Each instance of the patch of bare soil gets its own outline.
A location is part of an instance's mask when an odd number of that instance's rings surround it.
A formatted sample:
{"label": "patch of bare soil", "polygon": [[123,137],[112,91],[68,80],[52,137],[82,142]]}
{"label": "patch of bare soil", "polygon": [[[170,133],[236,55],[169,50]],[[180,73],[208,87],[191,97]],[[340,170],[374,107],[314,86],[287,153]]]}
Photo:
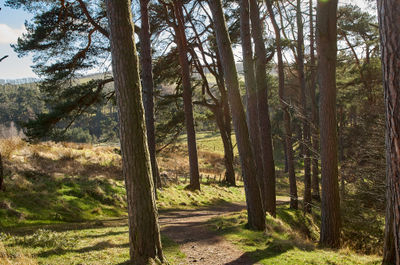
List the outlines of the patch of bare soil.
{"label": "patch of bare soil", "polygon": [[182,210],[163,212],[160,215],[160,222],[162,232],[170,238],[180,245],[181,251],[186,254],[186,260],[184,264],[211,264],[215,265],[226,264],[234,265],[245,264],[255,264],[251,259],[244,251],[240,250],[221,236],[218,235],[207,226],[207,221],[211,218],[238,211],[245,209],[245,205],[235,204],[226,204],[228,205],[204,209],[186,210]]}

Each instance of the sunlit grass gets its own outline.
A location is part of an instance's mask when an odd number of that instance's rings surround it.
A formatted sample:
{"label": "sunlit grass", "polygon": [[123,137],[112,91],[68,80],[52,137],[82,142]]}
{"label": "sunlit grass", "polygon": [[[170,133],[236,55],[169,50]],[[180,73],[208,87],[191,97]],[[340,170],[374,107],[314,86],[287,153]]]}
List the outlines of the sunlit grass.
{"label": "sunlit grass", "polygon": [[318,226],[315,222],[313,217],[304,215],[300,210],[291,210],[284,206],[279,206],[277,213],[277,219],[267,215],[267,232],[262,232],[252,231],[245,228],[247,220],[246,212],[234,213],[226,216],[215,218],[210,221],[211,228],[218,232],[239,248],[243,250],[255,263],[268,264],[313,264],[317,265],[322,264],[381,264],[381,258],[377,256],[360,255],[348,250],[344,249],[337,251],[322,249],[318,248],[315,240],[318,236]]}

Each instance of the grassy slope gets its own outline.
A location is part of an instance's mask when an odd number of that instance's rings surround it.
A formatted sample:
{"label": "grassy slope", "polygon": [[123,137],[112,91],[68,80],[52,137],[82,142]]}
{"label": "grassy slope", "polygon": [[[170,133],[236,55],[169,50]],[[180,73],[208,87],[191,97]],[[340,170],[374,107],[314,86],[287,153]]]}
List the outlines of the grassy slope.
{"label": "grassy slope", "polygon": [[267,217],[267,233],[252,231],[245,229],[246,215],[244,211],[240,213],[233,213],[228,216],[216,218],[210,221],[211,228],[215,230],[244,251],[257,263],[266,264],[313,264],[317,265],[324,264],[381,264],[381,258],[377,256],[358,255],[351,251],[347,250],[343,250],[337,251],[318,249],[315,240],[318,236],[318,227],[315,222],[313,217],[307,216],[306,218],[301,211],[290,210],[287,206],[279,206],[277,213],[277,218]]}
{"label": "grassy slope", "polygon": [[[0,241],[0,264],[28,264],[38,262],[42,264],[120,264],[128,259],[126,215],[123,182],[121,178],[120,157],[115,152],[114,147],[69,144],[71,143],[28,145],[17,140],[0,142],[7,169],[5,183],[8,191],[0,193]],[[234,213],[229,217],[212,220],[212,226],[258,261],[265,264],[376,264],[380,259],[376,257],[356,255],[349,251],[334,252],[317,249],[314,243],[318,236],[318,217],[305,219],[300,211],[292,211],[280,205],[277,219],[268,218],[269,235],[244,229],[245,213]],[[213,182],[214,177],[218,180],[223,171],[222,145],[217,134],[203,133],[199,135],[199,147],[200,167],[204,177],[201,191],[193,192],[184,190],[187,171],[187,154],[183,144],[167,149],[159,158],[160,167],[168,176],[171,185],[159,192],[158,207],[162,209],[195,208],[218,204],[225,201],[234,202],[244,201],[243,187],[229,188]],[[184,256],[177,245],[163,237],[166,255],[173,265]],[[278,175],[277,184],[279,199],[285,199],[288,193],[288,184],[286,178]],[[299,179],[299,196],[303,188]],[[48,230],[40,231],[38,227],[43,227]],[[86,223],[73,224],[78,221]],[[305,234],[309,239],[304,239]]]}

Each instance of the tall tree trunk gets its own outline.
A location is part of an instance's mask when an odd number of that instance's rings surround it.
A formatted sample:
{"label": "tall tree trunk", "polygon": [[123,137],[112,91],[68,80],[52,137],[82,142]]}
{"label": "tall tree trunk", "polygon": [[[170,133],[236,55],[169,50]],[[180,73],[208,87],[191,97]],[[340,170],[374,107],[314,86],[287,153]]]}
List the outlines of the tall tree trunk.
{"label": "tall tree trunk", "polygon": [[141,54],[140,58],[142,70],[143,100],[147,132],[147,139],[151,162],[153,178],[156,187],[161,188],[161,181],[158,167],[156,159],[156,145],[155,136],[154,113],[154,94],[153,96],[154,87],[152,69],[151,40],[148,9],[149,0],[141,0],[140,3],[141,21],[140,40]]}
{"label": "tall tree trunk", "polygon": [[[338,147],[339,151],[338,158],[340,165],[344,160],[344,152],[343,139],[344,119],[344,114],[343,105],[341,104],[340,103],[338,117],[339,115],[338,132]],[[343,174],[340,174],[340,196],[342,201],[344,200],[346,192],[345,189],[345,182]]]}
{"label": "tall tree trunk", "polygon": [[225,180],[228,185],[234,186],[236,185],[235,176],[233,165],[234,156],[233,152],[233,148],[231,138],[231,134],[230,130],[227,130],[227,126],[226,126],[225,122],[227,122],[224,117],[223,109],[217,107],[216,111],[214,112],[216,117],[217,123],[220,133],[223,144],[224,150],[224,161],[226,170],[225,175]]}
{"label": "tall tree trunk", "polygon": [[284,173],[288,173],[288,160],[287,153],[286,142],[285,137],[283,137],[282,144],[284,151]]}
{"label": "tall tree trunk", "polygon": [[383,74],[383,80],[385,95],[386,119],[386,138],[387,160],[387,202],[388,208],[386,216],[386,223],[385,242],[385,246],[384,261],[390,261],[391,255],[390,229],[392,233],[394,247],[393,250],[395,255],[394,262],[396,265],[400,265],[400,142],[399,138],[400,130],[400,67],[400,60],[399,56],[400,52],[400,8],[399,1],[395,0],[378,0],[378,13],[381,42],[381,55]]}
{"label": "tall tree trunk", "polygon": [[304,211],[310,213],[311,211],[311,174],[310,145],[311,147],[310,138],[310,134],[309,117],[307,109],[306,83],[304,67],[304,36],[301,5],[301,0],[297,0],[296,12],[297,30],[297,69],[299,81],[301,98],[301,109],[303,128],[302,140],[303,150],[304,172],[304,197],[303,199]]}
{"label": "tall tree trunk", "polygon": [[223,71],[220,56],[217,50],[217,66],[219,74],[218,76],[220,85],[218,87],[220,91],[221,97],[221,103],[223,112],[223,116],[225,136],[226,140],[223,139],[225,158],[226,167],[225,178],[228,184],[234,186],[236,185],[235,174],[233,167],[234,159],[234,154],[231,135],[232,131],[231,122],[231,118],[229,102],[224,80]]}
{"label": "tall tree trunk", "polygon": [[[396,256],[395,250],[394,231],[394,214],[392,202],[391,197],[392,197],[390,188],[386,188],[386,207],[385,222],[384,243],[383,260],[383,264],[395,264]],[[386,148],[386,182],[388,186],[390,184],[389,173],[390,157],[390,152],[389,148]],[[386,133],[385,141],[387,147],[389,143],[388,139],[388,135]]]}
{"label": "tall tree trunk", "polygon": [[240,32],[242,45],[243,63],[247,100],[247,122],[249,130],[253,153],[253,157],[255,158],[255,162],[257,178],[260,189],[263,202],[263,208],[266,198],[265,182],[263,172],[263,165],[261,141],[260,134],[259,119],[258,115],[259,113],[257,101],[257,85],[253,57],[251,38],[250,27],[249,4],[249,0],[240,0]]}
{"label": "tall tree trunk", "polygon": [[316,100],[316,63],[315,59],[314,36],[314,26],[313,5],[313,1],[311,0],[309,2],[310,29],[310,69],[311,73],[310,80],[310,92],[311,104],[312,112],[311,110],[312,120],[312,130],[311,134],[312,138],[312,146],[313,150],[312,154],[312,198],[315,200],[320,201],[319,176],[319,140],[318,121],[319,123],[318,114],[318,108]]}
{"label": "tall tree trunk", "polygon": [[[383,260],[383,264],[395,264],[396,259],[394,235],[394,214],[392,202],[391,197],[392,197],[391,193],[391,189],[387,186],[386,191],[386,205],[385,222],[384,243]],[[390,157],[390,149],[386,147],[386,185],[390,185],[389,165],[391,164]],[[385,146],[389,146],[388,134],[386,132],[385,139]]]}
{"label": "tall tree trunk", "polygon": [[285,99],[284,69],[283,60],[281,41],[280,30],[277,23],[273,12],[271,0],[265,0],[270,17],[270,19],[273,25],[276,37],[277,54],[278,62],[279,93],[280,102],[283,113],[284,118],[285,136],[286,149],[288,164],[288,168],[290,187],[290,209],[298,209],[298,200],[296,179],[294,165],[294,157],[292,137],[292,133],[290,117],[288,105]]}
{"label": "tall tree trunk", "polygon": [[341,226],[340,203],[338,181],[337,139],[336,106],[336,68],[337,46],[337,0],[333,0],[327,1],[319,0],[317,7],[317,40],[318,62],[318,79],[320,91],[320,126],[321,148],[322,201],[321,206],[321,219],[320,244],[327,247],[336,248],[340,246],[340,228]]}
{"label": "tall tree trunk", "polygon": [[231,109],[234,127],[236,134],[237,143],[242,166],[246,197],[248,216],[248,224],[250,229],[265,230],[266,225],[265,220],[265,213],[263,209],[260,190],[256,178],[255,166],[252,153],[245,113],[243,107],[239,90],[239,84],[230,38],[228,33],[222,6],[221,0],[210,0],[209,5],[212,13],[218,49],[224,74],[226,86],[228,91],[228,97]]}
{"label": "tall tree trunk", "polygon": [[270,120],[268,98],[268,82],[266,73],[267,71],[267,53],[265,47],[263,36],[263,31],[259,8],[256,0],[250,0],[250,16],[252,28],[252,35],[255,46],[255,62],[257,93],[258,116],[259,120],[260,137],[263,171],[263,179],[265,183],[264,192],[265,194],[263,199],[265,210],[275,217],[276,213],[276,201],[275,178],[275,165],[273,155],[272,137]]}
{"label": "tall tree trunk", "polygon": [[106,3],[110,34],[113,71],[119,113],[121,145],[123,164],[123,172],[127,192],[130,254],[132,264],[149,264],[155,260],[163,261],[158,220],[158,216],[153,189],[154,185],[152,176],[150,159],[146,136],[146,131],[139,73],[131,10],[131,0],[107,0]]}
{"label": "tall tree trunk", "polygon": [[175,28],[175,32],[177,40],[177,44],[179,52],[179,60],[181,68],[183,92],[184,107],[186,128],[187,132],[187,137],[189,158],[190,170],[190,183],[188,188],[194,190],[200,190],[200,181],[198,165],[198,157],[197,152],[196,137],[195,133],[193,113],[192,96],[192,91],[190,79],[190,68],[188,58],[188,52],[187,41],[185,33],[184,18],[182,8],[183,4],[181,0],[176,0],[174,3],[174,11],[176,18],[177,22],[177,26]]}

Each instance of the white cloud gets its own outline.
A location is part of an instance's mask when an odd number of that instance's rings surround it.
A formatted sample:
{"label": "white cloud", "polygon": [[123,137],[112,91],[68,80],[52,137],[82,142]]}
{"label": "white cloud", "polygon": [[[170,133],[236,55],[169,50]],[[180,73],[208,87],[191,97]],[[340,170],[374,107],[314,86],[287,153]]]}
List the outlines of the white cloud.
{"label": "white cloud", "polygon": [[5,24],[0,24],[0,44],[7,44],[16,43],[19,36],[20,37],[21,37],[23,32],[25,32],[25,26],[23,26],[20,28],[12,28],[9,26]]}

